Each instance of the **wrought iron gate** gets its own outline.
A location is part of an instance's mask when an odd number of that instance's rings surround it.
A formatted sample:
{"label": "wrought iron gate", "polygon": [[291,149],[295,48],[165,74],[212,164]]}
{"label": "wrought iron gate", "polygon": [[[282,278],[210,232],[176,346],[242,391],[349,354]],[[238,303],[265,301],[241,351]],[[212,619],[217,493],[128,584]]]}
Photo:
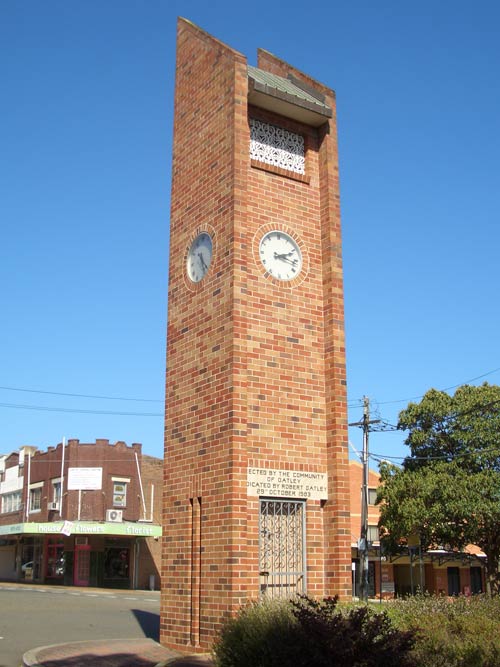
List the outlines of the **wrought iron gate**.
{"label": "wrought iron gate", "polygon": [[305,534],[305,502],[293,500],[260,499],[259,528],[259,561],[260,589],[261,595],[273,598],[288,598],[300,593],[306,593]]}

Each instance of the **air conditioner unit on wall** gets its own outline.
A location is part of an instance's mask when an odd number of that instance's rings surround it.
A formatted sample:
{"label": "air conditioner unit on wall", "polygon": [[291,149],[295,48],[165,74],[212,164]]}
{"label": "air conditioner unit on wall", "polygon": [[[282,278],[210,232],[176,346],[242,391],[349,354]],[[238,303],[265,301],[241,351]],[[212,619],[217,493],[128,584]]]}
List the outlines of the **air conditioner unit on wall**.
{"label": "air conditioner unit on wall", "polygon": [[108,509],[106,512],[106,521],[111,522],[122,522],[123,520],[123,510]]}
{"label": "air conditioner unit on wall", "polygon": [[59,502],[55,501],[48,503],[48,509],[58,511],[59,509]]}

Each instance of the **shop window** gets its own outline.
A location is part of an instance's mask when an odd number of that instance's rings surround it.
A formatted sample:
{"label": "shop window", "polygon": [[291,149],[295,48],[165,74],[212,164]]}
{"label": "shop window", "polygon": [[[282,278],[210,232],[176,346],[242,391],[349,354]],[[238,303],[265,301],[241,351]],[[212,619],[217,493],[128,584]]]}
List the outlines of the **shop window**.
{"label": "shop window", "polygon": [[40,511],[41,509],[42,486],[41,485],[34,488],[30,488],[29,495],[29,511],[32,512]]}
{"label": "shop window", "polygon": [[19,511],[21,508],[21,491],[14,491],[16,492],[9,493],[2,495],[1,513],[6,513]]}
{"label": "shop window", "polygon": [[113,507],[126,507],[127,483],[123,482],[118,482],[114,481],[113,484]]}
{"label": "shop window", "polygon": [[114,546],[105,548],[104,567],[104,579],[119,580],[128,579],[129,575],[129,555],[130,551],[128,547]]}
{"label": "shop window", "polygon": [[32,538],[26,537],[25,542],[22,546],[22,551],[21,558],[22,564],[21,569],[23,578],[27,580],[39,580],[41,572],[41,567],[43,547],[42,538]]}
{"label": "shop window", "polygon": [[460,593],[460,573],[458,567],[447,567],[448,591],[448,596],[458,596]]}
{"label": "shop window", "polygon": [[483,592],[482,579],[482,569],[479,567],[471,567],[470,570],[471,590],[472,594],[479,594]]}
{"label": "shop window", "polygon": [[47,559],[46,574],[47,578],[63,578],[65,573],[65,564],[64,545],[57,536],[56,538],[49,538],[47,544]]}

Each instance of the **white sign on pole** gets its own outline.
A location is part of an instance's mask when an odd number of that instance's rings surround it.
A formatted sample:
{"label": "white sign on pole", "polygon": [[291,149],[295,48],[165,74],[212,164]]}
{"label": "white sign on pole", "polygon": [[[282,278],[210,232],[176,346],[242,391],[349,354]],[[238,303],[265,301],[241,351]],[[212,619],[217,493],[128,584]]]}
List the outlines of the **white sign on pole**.
{"label": "white sign on pole", "polygon": [[67,486],[68,490],[102,490],[102,468],[96,468],[81,467],[77,468],[68,468],[68,484]]}

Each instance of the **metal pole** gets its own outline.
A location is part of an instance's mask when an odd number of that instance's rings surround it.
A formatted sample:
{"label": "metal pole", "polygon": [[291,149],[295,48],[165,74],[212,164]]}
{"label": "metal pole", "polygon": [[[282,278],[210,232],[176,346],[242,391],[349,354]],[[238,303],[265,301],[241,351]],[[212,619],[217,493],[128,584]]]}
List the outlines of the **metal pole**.
{"label": "metal pole", "polygon": [[59,507],[59,511],[60,517],[62,520],[63,516],[62,510],[63,506],[64,482],[64,474],[65,452],[65,448],[66,440],[63,436],[62,442],[62,446],[61,469],[61,492],[59,502],[60,502]]}
{"label": "metal pole", "polygon": [[360,598],[366,602],[368,599],[368,544],[367,540],[368,528],[368,444],[369,422],[369,399],[365,395],[364,399],[363,422],[363,450],[362,455],[363,475],[361,505],[361,521],[360,544]]}
{"label": "metal pole", "polygon": [[145,503],[143,487],[142,483],[141,472],[138,459],[137,452],[135,452],[135,457],[139,483],[142,503],[143,511],[143,519],[146,520],[146,507]]}
{"label": "metal pole", "polygon": [[27,487],[26,500],[25,513],[26,521],[28,521],[30,512],[30,495],[31,473],[31,453],[29,450],[28,455],[28,470],[27,468],[28,474],[27,473],[28,480]]}
{"label": "metal pole", "polygon": [[380,564],[379,573],[380,578],[379,585],[379,594],[380,602],[381,604],[383,600],[382,591],[382,546],[383,545],[379,544],[379,566]]}
{"label": "metal pole", "polygon": [[349,424],[349,426],[359,426],[363,428],[363,445],[362,460],[363,472],[361,496],[361,525],[360,538],[358,542],[359,564],[359,577],[360,599],[367,601],[368,597],[369,580],[368,575],[368,543],[367,539],[368,535],[368,489],[369,467],[368,469],[369,455],[368,436],[371,424],[377,423],[381,420],[374,420],[370,421],[369,412],[369,398],[365,396],[363,399],[364,405],[363,416],[363,420],[359,422]]}

